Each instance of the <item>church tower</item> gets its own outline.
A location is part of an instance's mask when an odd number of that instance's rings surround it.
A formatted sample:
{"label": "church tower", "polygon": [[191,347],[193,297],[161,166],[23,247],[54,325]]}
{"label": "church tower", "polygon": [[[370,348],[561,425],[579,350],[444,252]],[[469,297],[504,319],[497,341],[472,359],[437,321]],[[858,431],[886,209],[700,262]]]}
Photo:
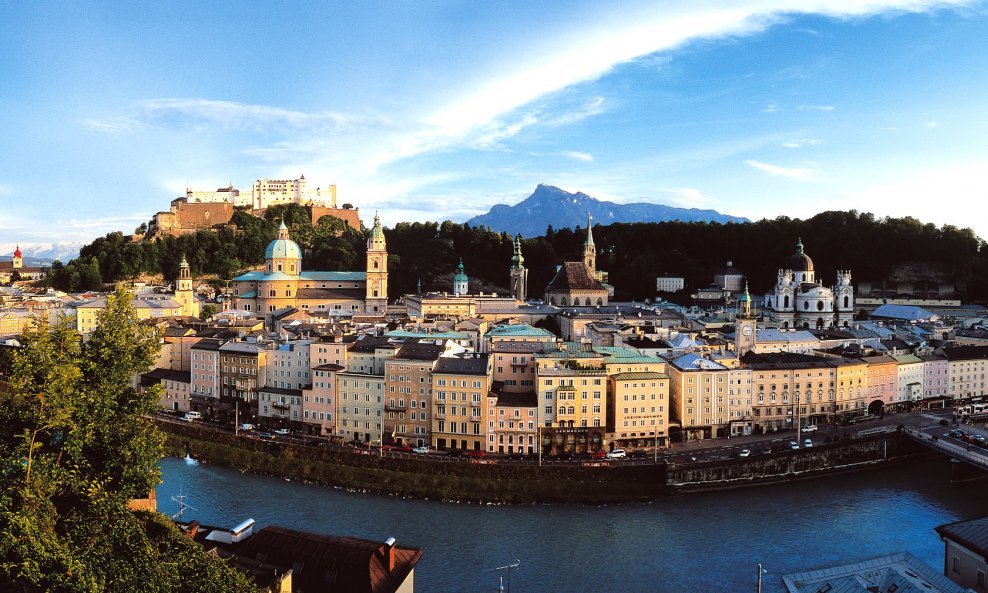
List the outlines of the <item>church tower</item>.
{"label": "church tower", "polygon": [[467,274],[466,276],[462,259],[460,259],[456,272],[453,278],[453,283],[452,283],[454,295],[466,295],[469,291],[469,280]]}
{"label": "church tower", "polygon": [[385,238],[378,214],[375,212],[374,224],[367,242],[366,279],[366,289],[365,312],[369,314],[376,313],[384,315],[387,307],[387,254]]}
{"label": "church tower", "polygon": [[756,342],[756,319],[752,309],[752,301],[746,281],[744,292],[739,296],[738,301],[735,322],[735,352],[739,358],[745,354],[753,350]]}
{"label": "church tower", "polygon": [[12,259],[12,269],[19,269],[23,267],[23,263],[22,254],[18,244],[13,254]]}
{"label": "church tower", "polygon": [[184,254],[179,267],[179,272],[176,284],[176,289],[174,295],[174,300],[181,306],[183,315],[188,316],[198,317],[199,313],[199,304],[193,292],[192,279],[189,265]]}
{"label": "church tower", "polygon": [[527,297],[527,283],[528,271],[524,265],[524,258],[521,251],[521,236],[519,233],[515,238],[513,243],[514,253],[511,260],[512,264],[510,270],[510,279],[511,293],[514,298],[519,301],[525,301]]}
{"label": "church tower", "polygon": [[584,243],[583,252],[583,257],[585,265],[589,268],[592,277],[596,277],[596,250],[592,234],[590,213],[588,211],[588,218],[587,237]]}

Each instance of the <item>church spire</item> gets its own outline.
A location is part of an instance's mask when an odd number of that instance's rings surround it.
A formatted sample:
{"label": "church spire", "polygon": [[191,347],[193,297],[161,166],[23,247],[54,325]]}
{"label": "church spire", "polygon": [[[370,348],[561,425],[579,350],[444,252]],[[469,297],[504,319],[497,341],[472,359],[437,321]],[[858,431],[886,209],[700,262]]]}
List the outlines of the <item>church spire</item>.
{"label": "church spire", "polygon": [[588,211],[588,216],[587,237],[584,243],[584,263],[590,271],[593,276],[596,272],[596,250],[592,235],[591,216]]}

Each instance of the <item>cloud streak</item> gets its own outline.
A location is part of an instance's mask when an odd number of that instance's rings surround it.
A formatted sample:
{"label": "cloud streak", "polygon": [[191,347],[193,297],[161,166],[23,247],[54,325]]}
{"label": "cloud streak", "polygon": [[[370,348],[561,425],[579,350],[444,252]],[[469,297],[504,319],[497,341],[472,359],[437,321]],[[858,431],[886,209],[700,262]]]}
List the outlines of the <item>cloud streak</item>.
{"label": "cloud streak", "polygon": [[772,176],[781,177],[802,181],[810,181],[819,171],[818,169],[808,168],[796,168],[779,166],[755,160],[744,160],[745,164]]}

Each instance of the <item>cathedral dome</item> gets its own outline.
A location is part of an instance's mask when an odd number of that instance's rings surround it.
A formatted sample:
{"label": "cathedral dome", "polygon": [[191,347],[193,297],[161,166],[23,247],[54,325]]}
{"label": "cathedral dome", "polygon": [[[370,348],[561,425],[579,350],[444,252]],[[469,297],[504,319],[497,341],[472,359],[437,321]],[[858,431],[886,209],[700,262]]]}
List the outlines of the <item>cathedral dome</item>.
{"label": "cathedral dome", "polygon": [[787,261],[784,269],[791,270],[795,272],[810,272],[814,271],[814,265],[812,259],[803,252],[803,245],[800,240],[796,245],[796,251]]}
{"label": "cathedral dome", "polygon": [[279,231],[278,238],[270,242],[265,251],[265,259],[302,259],[302,253],[298,244],[289,238],[287,226],[282,221]]}
{"label": "cathedral dome", "polygon": [[457,267],[457,271],[453,278],[453,282],[461,282],[465,283],[469,281],[468,277],[465,273],[465,269],[461,259]]}

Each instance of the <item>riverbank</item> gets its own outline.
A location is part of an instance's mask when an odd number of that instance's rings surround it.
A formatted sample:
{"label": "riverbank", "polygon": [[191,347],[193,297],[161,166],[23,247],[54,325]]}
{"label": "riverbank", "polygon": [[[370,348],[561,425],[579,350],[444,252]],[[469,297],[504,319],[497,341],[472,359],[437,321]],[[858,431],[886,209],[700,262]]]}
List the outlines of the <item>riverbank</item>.
{"label": "riverbank", "polygon": [[433,500],[505,504],[568,503],[596,505],[647,501],[666,493],[664,466],[600,467],[539,467],[509,464],[444,463],[413,459],[400,459],[322,450],[316,448],[230,437],[219,442],[212,433],[207,440],[203,435],[166,424],[167,454],[182,458],[189,452],[200,461],[270,476],[341,488],[351,491]]}
{"label": "riverbank", "polygon": [[598,505],[647,501],[674,493],[739,488],[863,470],[929,455],[898,431],[851,441],[842,441],[811,448],[756,457],[681,464],[635,465],[617,463],[603,467],[588,467],[572,464],[539,467],[527,464],[446,463],[427,459],[383,457],[247,438],[206,430],[196,425],[158,423],[167,436],[168,454],[181,458],[190,453],[199,460],[259,474],[368,493],[435,500],[507,504],[569,503]]}

